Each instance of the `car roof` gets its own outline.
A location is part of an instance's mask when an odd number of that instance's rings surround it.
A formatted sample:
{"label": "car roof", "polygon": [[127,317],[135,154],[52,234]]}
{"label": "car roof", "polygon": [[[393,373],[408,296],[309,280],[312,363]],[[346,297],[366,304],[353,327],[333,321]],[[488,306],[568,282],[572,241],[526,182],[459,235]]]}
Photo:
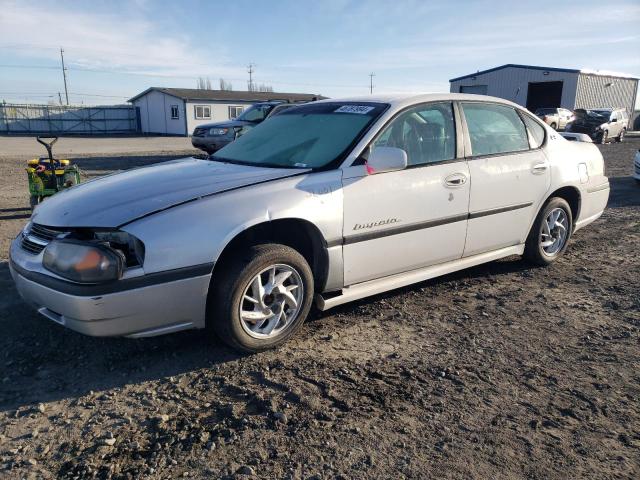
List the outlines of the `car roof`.
{"label": "car roof", "polygon": [[452,93],[425,93],[423,94],[387,94],[349,97],[321,100],[313,103],[342,103],[347,102],[386,103],[396,108],[400,108],[419,103],[423,103],[437,101],[479,101],[504,104],[521,108],[523,107],[505,99],[491,96],[470,94]]}

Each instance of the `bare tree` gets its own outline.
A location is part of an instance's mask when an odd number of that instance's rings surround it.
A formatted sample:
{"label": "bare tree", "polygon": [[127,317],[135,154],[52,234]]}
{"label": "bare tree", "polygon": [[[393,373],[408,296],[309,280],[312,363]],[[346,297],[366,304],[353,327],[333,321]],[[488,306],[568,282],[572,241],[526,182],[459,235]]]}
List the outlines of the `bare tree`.
{"label": "bare tree", "polygon": [[206,90],[211,90],[211,81],[209,78],[199,77],[197,81],[197,89]]}
{"label": "bare tree", "polygon": [[257,86],[257,91],[260,92],[273,92],[273,87],[269,85],[263,84],[259,84],[261,85]]}
{"label": "bare tree", "polygon": [[219,79],[219,84],[220,90],[225,91],[232,91],[233,89],[231,82],[229,82],[222,78]]}

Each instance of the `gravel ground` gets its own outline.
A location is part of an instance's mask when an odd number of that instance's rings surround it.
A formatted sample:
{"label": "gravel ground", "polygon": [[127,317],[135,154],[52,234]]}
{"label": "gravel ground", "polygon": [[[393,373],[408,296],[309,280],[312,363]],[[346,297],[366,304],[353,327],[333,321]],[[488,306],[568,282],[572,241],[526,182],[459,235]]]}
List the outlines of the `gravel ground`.
{"label": "gravel ground", "polygon": [[[23,164],[0,159],[4,179],[0,198],[0,478],[292,478],[296,479],[399,478],[640,478],[640,256],[640,189],[629,176],[640,139],[630,139],[627,143],[602,146],[612,186],[610,205],[601,219],[572,237],[566,256],[549,268],[534,268],[513,257],[354,303],[325,313],[315,312],[297,337],[277,351],[242,357],[196,331],[140,340],[88,338],[39,317],[18,298],[6,266],[7,246],[28,217]],[[171,157],[149,154],[132,157],[80,159],[81,167],[94,176],[115,168],[158,161]]]}

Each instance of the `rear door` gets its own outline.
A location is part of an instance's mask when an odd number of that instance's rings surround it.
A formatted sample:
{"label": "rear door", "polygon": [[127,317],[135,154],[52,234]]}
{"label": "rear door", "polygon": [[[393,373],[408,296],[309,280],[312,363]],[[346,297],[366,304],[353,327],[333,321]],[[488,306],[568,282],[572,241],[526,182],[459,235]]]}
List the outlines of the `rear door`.
{"label": "rear door", "polygon": [[[523,113],[523,117],[512,106],[480,102],[461,102],[461,108],[465,122],[467,156],[471,181],[467,235],[464,257],[524,243],[531,223],[550,187],[550,171],[547,158],[540,147],[544,141],[545,129],[534,120]],[[530,131],[525,125],[523,118],[531,124]]]}

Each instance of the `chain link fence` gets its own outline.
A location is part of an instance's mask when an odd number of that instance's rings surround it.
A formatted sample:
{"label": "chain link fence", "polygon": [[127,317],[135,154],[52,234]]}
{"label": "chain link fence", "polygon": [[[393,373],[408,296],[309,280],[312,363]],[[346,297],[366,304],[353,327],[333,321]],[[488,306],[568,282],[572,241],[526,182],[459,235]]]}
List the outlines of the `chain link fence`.
{"label": "chain link fence", "polygon": [[138,109],[133,106],[126,105],[108,106],[61,106],[17,104],[0,104],[0,134],[40,134],[63,135],[91,135],[134,134],[140,132],[140,123]]}

